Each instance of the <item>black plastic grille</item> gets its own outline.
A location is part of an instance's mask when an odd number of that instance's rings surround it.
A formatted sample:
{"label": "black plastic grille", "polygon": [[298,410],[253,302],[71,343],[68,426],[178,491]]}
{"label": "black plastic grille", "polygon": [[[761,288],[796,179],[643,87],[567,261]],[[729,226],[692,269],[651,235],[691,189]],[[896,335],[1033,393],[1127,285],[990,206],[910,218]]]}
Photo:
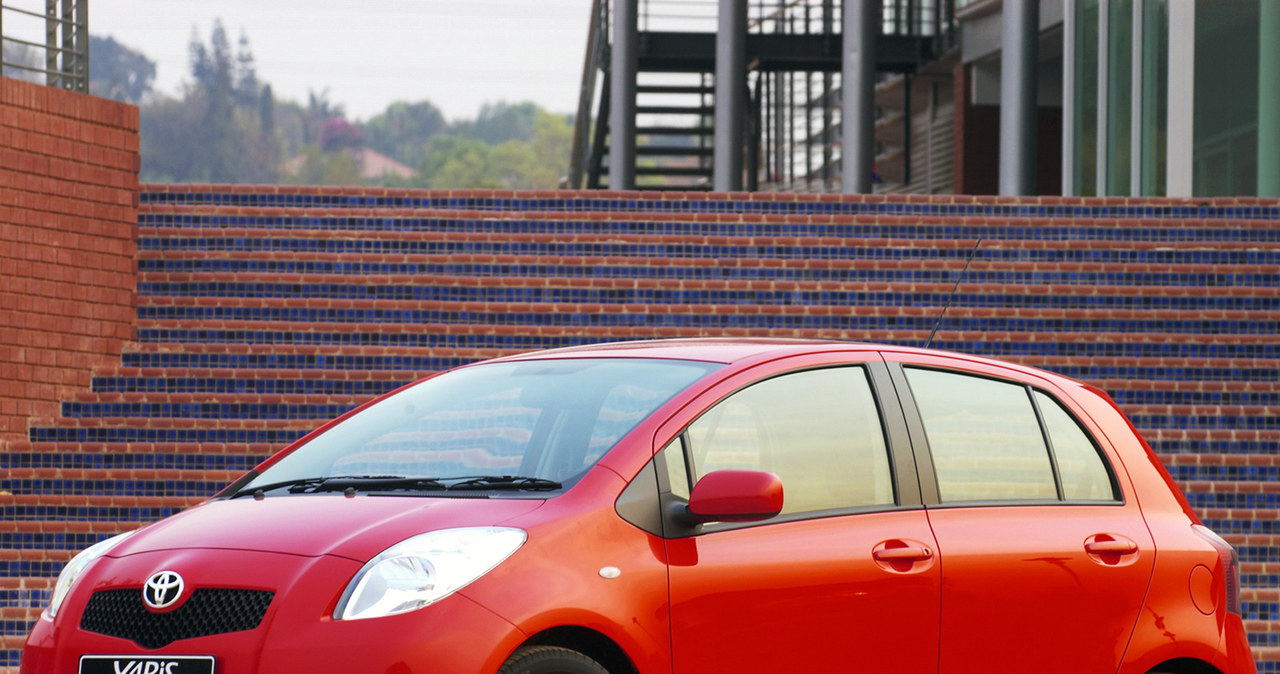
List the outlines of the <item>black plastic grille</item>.
{"label": "black plastic grille", "polygon": [[261,622],[275,593],[267,591],[204,588],[195,590],[187,601],[176,610],[166,613],[153,613],[143,605],[141,588],[98,591],[90,598],[80,624],[82,630],[131,640],[148,649],[160,648],[178,640],[255,629]]}

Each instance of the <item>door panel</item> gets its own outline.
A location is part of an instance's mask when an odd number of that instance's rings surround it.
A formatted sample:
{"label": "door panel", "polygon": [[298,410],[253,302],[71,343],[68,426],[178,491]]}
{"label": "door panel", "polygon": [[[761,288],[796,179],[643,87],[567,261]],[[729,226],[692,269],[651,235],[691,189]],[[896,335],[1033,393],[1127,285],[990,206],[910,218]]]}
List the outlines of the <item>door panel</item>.
{"label": "door panel", "polygon": [[1136,505],[1119,506],[1015,506],[933,509],[928,512],[943,560],[941,651],[941,673],[1036,671],[1046,673],[1115,672],[1119,666],[1143,602],[1154,559],[1154,546]]}
{"label": "door panel", "polygon": [[821,672],[858,671],[934,672],[937,664],[939,568],[935,544],[923,510],[837,516],[709,533],[696,537],[668,541],[674,669],[676,673],[736,672]]}

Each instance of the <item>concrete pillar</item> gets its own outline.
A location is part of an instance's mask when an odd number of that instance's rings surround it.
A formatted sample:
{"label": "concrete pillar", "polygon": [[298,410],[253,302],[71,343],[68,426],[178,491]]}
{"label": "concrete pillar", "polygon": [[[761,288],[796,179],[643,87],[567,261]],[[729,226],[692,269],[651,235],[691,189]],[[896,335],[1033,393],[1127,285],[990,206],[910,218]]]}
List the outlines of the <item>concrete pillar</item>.
{"label": "concrete pillar", "polygon": [[636,83],[638,67],[638,0],[614,0],[614,25],[611,56],[609,140],[609,188],[616,190],[634,189],[636,184],[635,176],[636,156]]}
{"label": "concrete pillar", "polygon": [[745,117],[747,113],[746,70],[747,3],[740,0],[719,0],[719,17],[716,44],[714,138],[713,189],[717,191],[737,191],[743,188],[743,158],[745,126]]}
{"label": "concrete pillar", "polygon": [[1259,64],[1258,161],[1257,196],[1264,197],[1280,197],[1280,3],[1270,0],[1263,0],[1260,4]]}
{"label": "concrete pillar", "polygon": [[1034,195],[1036,186],[1037,84],[1038,64],[1039,0],[1005,0],[1003,5],[999,185],[1000,194],[1006,196]]}
{"label": "concrete pillar", "polygon": [[874,156],[874,92],[876,43],[880,30],[881,11],[880,0],[846,0],[843,4],[843,32],[842,95],[843,117],[842,191],[846,193],[871,193]]}

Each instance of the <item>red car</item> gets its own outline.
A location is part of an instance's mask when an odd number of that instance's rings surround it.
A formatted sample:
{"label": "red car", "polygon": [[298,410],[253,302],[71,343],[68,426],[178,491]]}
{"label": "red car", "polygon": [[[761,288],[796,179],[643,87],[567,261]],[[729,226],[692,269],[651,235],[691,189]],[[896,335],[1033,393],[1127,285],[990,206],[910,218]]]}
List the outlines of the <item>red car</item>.
{"label": "red car", "polygon": [[841,672],[1255,673],[1241,620],[1235,551],[1201,523],[1140,436],[1104,392],[1060,376],[980,358],[910,348],[825,342],[691,340],[628,343],[540,352],[466,366],[410,385],[351,412],[291,445],[197,508],[97,544],[70,561],[25,647],[21,673],[150,674],[325,672],[579,673]]}

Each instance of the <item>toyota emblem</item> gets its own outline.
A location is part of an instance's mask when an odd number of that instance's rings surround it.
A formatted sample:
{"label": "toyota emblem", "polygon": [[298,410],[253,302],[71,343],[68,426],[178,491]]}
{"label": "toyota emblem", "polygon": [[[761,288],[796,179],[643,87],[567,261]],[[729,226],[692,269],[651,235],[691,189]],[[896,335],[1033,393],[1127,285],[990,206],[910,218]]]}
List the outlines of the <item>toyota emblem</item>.
{"label": "toyota emblem", "polygon": [[156,573],[147,580],[143,590],[143,600],[146,606],[154,610],[162,610],[173,606],[183,594],[184,586],[184,580],[177,572],[165,570]]}

